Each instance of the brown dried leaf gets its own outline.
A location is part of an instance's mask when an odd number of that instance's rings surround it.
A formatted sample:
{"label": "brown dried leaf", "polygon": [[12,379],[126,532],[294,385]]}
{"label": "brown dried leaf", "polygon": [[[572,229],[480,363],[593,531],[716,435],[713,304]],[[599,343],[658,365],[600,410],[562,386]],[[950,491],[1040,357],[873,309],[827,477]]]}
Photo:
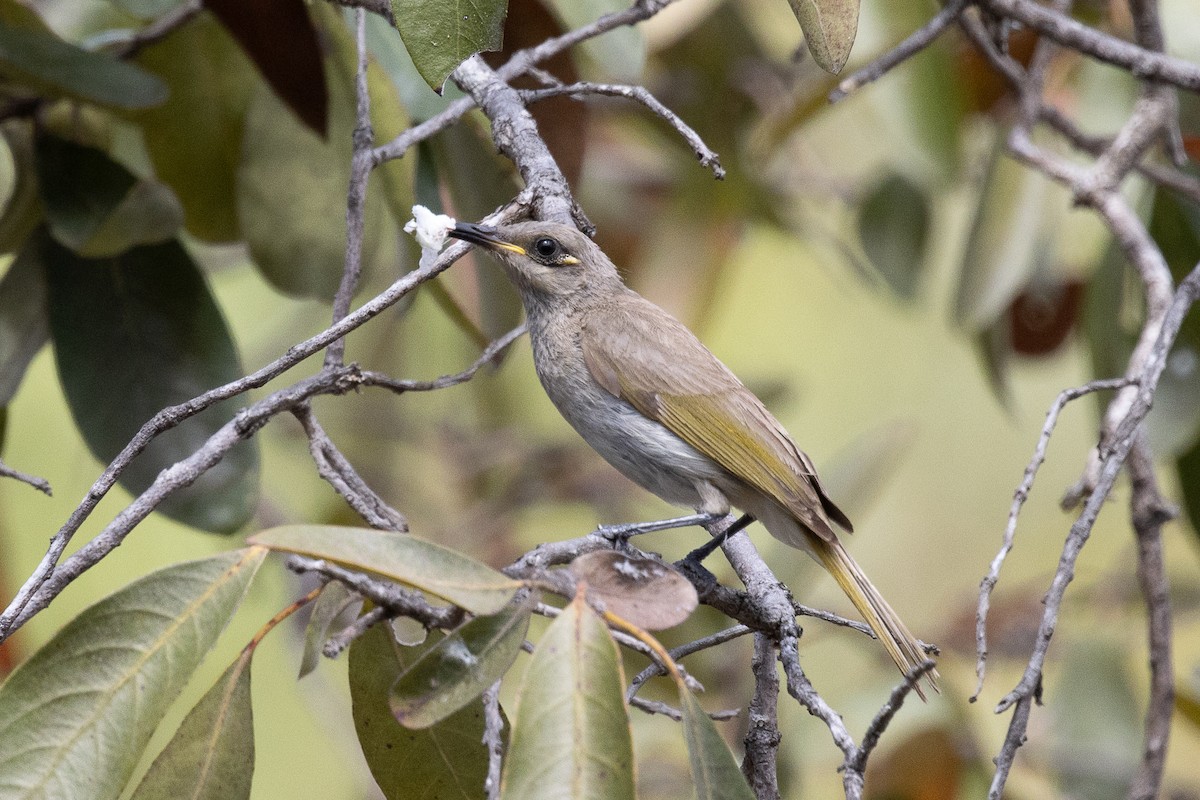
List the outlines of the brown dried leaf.
{"label": "brown dried leaf", "polygon": [[602,603],[607,610],[644,629],[659,630],[671,627],[684,621],[698,605],[698,597],[692,584],[674,568],[650,559],[604,550],[581,555],[571,563],[570,571],[579,582],[587,583],[589,600]]}

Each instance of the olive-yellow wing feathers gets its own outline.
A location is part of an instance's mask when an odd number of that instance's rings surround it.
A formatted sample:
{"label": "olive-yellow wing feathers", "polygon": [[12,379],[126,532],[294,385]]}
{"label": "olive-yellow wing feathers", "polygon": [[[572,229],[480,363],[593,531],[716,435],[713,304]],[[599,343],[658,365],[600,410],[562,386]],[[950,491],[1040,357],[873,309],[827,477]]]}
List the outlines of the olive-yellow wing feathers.
{"label": "olive-yellow wing feathers", "polygon": [[733,475],[774,499],[821,539],[832,541],[836,538],[829,519],[850,530],[849,520],[823,493],[810,461],[756,396],[679,322],[648,301],[634,294],[624,303],[606,308],[602,323],[585,317],[581,332],[583,355],[592,377],[608,392],[625,400],[645,416],[658,422],[700,452],[724,466]]}

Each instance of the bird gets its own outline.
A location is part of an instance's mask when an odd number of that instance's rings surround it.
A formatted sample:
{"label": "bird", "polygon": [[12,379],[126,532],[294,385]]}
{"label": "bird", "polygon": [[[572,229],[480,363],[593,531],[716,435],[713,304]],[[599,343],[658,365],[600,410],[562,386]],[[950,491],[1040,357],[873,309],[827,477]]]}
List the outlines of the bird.
{"label": "bird", "polygon": [[[620,473],[667,502],[716,518],[736,507],[763,524],[772,536],[809,554],[828,571],[865,620],[902,673],[913,674],[926,660],[925,650],[847,551],[836,530],[853,531],[852,523],[825,492],[812,462],[765,406],[684,324],[625,285],[615,265],[592,239],[570,225],[546,221],[522,221],[490,227],[458,221],[447,235],[492,252],[517,290],[524,307],[536,373],[551,402],[578,434]],[[929,672],[926,681],[936,690],[936,672]]]}

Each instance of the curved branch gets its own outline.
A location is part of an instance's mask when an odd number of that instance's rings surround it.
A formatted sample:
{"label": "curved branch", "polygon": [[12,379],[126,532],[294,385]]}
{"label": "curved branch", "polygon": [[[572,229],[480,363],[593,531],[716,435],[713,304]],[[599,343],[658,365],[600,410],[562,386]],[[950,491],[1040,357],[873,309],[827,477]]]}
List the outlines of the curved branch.
{"label": "curved branch", "polygon": [[979,7],[1000,18],[1016,20],[1061,44],[1105,62],[1125,69],[1139,79],[1159,81],[1193,91],[1200,91],[1200,66],[1147,49],[1104,33],[1030,0],[977,0]]}
{"label": "curved branch", "polygon": [[553,86],[541,89],[520,90],[520,95],[526,103],[533,103],[550,97],[565,96],[577,99],[582,95],[590,94],[615,97],[623,97],[640,103],[669,124],[689,144],[702,166],[710,168],[718,180],[724,179],[726,173],[720,163],[718,154],[709,148],[696,131],[685,123],[681,118],[643,87],[623,85],[581,82],[572,84]]}

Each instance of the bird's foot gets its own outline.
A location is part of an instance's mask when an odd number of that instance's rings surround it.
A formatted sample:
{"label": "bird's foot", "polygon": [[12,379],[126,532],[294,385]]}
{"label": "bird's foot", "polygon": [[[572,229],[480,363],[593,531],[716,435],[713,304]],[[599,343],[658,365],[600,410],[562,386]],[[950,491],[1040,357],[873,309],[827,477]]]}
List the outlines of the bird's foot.
{"label": "bird's foot", "polygon": [[592,535],[601,537],[616,545],[625,545],[632,536],[648,533],[690,526],[703,526],[721,519],[725,515],[712,513],[698,513],[670,519],[637,523],[631,523],[603,526],[596,529]]}
{"label": "bird's foot", "polygon": [[700,547],[695,549],[682,559],[681,562],[700,568],[703,561],[713,552],[732,536],[745,528],[754,521],[754,517],[748,514],[744,514],[735,521]]}

